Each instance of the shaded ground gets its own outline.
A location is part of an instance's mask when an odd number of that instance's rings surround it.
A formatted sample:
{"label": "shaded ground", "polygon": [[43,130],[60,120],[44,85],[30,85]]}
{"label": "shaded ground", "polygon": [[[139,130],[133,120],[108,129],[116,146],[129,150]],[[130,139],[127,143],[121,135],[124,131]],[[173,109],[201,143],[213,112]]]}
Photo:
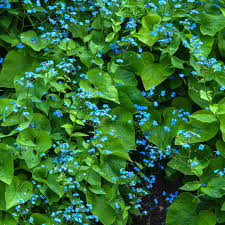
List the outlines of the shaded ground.
{"label": "shaded ground", "polygon": [[[144,197],[142,203],[142,207],[141,211],[145,210],[149,212],[146,216],[136,217],[133,218],[133,222],[132,225],[159,225],[164,224],[166,216],[166,210],[169,205],[169,201],[166,201],[166,197],[169,195],[167,194],[174,193],[179,190],[177,189],[182,186],[180,181],[178,180],[174,182],[168,181],[164,178],[165,174],[164,170],[158,169],[153,173],[156,178],[156,182],[151,190],[151,195]],[[158,203],[155,207],[154,199],[158,199]],[[167,195],[163,197],[163,191],[166,191]]]}

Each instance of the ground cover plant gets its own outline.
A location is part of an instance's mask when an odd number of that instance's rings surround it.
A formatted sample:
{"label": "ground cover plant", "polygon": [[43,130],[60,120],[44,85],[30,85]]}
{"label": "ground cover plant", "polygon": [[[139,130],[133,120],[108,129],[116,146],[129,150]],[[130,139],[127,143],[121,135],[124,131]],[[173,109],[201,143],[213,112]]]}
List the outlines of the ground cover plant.
{"label": "ground cover plant", "polygon": [[156,171],[161,171],[165,180],[179,182],[178,190],[172,193],[164,190],[159,194],[169,203],[162,209],[166,214],[166,219],[154,224],[179,225],[208,225],[225,224],[225,64],[225,2],[218,0],[197,1],[193,0],[55,0],[0,0],[0,188],[0,225],[18,225],[33,224],[37,225],[82,224],[124,225],[129,224],[147,225],[143,219],[152,215],[153,210],[161,205],[159,198],[153,194],[159,183]]}

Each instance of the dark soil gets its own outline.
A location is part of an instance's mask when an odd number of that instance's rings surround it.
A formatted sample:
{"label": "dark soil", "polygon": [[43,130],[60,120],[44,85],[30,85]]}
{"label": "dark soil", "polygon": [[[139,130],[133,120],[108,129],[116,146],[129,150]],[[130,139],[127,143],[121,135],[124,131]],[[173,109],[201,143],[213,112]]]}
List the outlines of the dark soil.
{"label": "dark soil", "polygon": [[[165,171],[159,168],[153,173],[156,178],[155,184],[154,184],[150,195],[144,197],[142,201],[142,207],[141,211],[145,210],[149,213],[145,216],[141,216],[135,217],[134,216],[132,225],[162,225],[165,223],[167,207],[168,207],[170,202],[166,201],[166,197],[171,193],[175,194],[174,193],[179,190],[178,188],[182,186],[181,181],[179,180],[173,182],[165,179]],[[156,206],[154,202],[155,197],[158,201],[158,203]],[[166,191],[166,196],[163,196],[163,191]]]}

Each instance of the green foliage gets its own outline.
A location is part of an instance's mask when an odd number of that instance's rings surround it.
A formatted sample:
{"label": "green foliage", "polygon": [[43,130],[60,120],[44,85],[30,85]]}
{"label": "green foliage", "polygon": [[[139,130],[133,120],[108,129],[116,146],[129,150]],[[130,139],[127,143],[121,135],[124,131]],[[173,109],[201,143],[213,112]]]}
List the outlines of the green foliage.
{"label": "green foliage", "polygon": [[225,52],[225,1],[148,1],[144,0],[104,1],[99,0],[87,1],[25,1],[11,0],[0,2],[0,154],[0,224],[11,225],[85,224],[122,225],[131,224],[132,218],[131,214],[138,215],[147,214],[145,208],[155,208],[152,201],[144,208],[141,201],[144,196],[150,194],[154,181],[154,173],[159,161],[166,164],[165,170],[168,178],[181,177],[183,184],[179,187],[180,193],[169,208],[166,218],[166,225],[214,225],[225,222],[225,191],[224,170],[225,160],[225,67],[224,62]]}
{"label": "green foliage", "polygon": [[170,209],[167,214],[166,223],[166,224],[170,225],[175,224],[180,225],[184,224],[197,225],[197,216],[196,211],[195,213],[198,204],[197,199],[194,198],[194,196],[188,193],[183,193],[178,196],[178,197],[170,207]]}

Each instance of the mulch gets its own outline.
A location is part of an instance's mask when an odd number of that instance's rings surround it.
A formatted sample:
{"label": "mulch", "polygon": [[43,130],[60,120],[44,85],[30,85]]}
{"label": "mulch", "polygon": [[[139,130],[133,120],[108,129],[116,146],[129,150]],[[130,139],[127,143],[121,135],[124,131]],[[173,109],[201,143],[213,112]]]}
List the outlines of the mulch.
{"label": "mulch", "polygon": [[[134,216],[133,219],[132,225],[161,225],[165,224],[166,214],[167,209],[170,204],[165,198],[169,195],[167,194],[173,193],[173,195],[176,191],[180,192],[178,188],[182,186],[180,180],[174,181],[174,182],[166,180],[164,177],[165,177],[165,171],[159,168],[153,173],[156,178],[156,180],[151,190],[151,194],[147,196],[145,196],[142,200],[142,207],[140,211],[144,211],[144,210],[148,211],[148,214],[143,216]],[[158,203],[156,206],[154,202],[155,197],[158,201]],[[167,195],[163,197],[163,191],[166,191]]]}

